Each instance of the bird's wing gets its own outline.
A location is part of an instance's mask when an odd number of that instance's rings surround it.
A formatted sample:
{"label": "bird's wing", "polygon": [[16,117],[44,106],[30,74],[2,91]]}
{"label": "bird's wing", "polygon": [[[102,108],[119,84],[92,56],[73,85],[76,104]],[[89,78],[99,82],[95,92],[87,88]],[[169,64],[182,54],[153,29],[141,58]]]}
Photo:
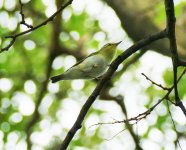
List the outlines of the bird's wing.
{"label": "bird's wing", "polygon": [[97,52],[99,51],[92,53],[86,57],[79,61],[67,70],[67,71],[72,68],[82,63],[83,61],[89,57],[93,56],[99,53]]}

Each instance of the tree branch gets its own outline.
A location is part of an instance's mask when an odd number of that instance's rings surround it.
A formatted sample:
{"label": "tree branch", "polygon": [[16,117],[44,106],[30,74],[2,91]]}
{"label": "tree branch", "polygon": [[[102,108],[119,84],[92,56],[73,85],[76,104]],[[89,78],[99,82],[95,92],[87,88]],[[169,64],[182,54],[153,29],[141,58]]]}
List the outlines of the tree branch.
{"label": "tree branch", "polygon": [[177,104],[180,101],[177,88],[177,74],[178,58],[177,47],[175,33],[175,24],[176,20],[174,12],[174,4],[173,0],[165,0],[165,7],[167,19],[167,28],[166,26],[167,37],[169,38],[170,44],[170,48],[172,55],[173,68],[174,76],[174,82],[175,94],[175,98]]}
{"label": "tree branch", "polygon": [[143,73],[141,73],[145,78],[153,84],[163,89],[164,90],[170,91],[169,90],[171,89],[166,87],[165,87],[160,84],[157,83],[153,81],[148,77],[146,77],[148,76]]}
{"label": "tree branch", "polygon": [[[132,121],[136,121],[134,122],[136,123],[145,118],[150,114],[151,114],[151,113],[162,101],[166,99],[167,101],[168,99],[168,97],[174,88],[174,85],[172,86],[171,87],[164,96],[160,99],[152,106],[147,110],[145,112],[141,113],[134,117],[132,117],[128,119],[126,117],[126,119],[119,121],[121,120],[113,121],[115,122],[98,123],[91,126],[93,126],[97,125],[112,124],[127,123],[128,121],[128,123]],[[186,68],[185,68],[179,77],[177,81],[177,83],[178,83],[186,72]],[[125,108],[123,108],[121,109],[125,111]],[[132,123],[131,125],[133,125]]]}
{"label": "tree branch", "polygon": [[23,11],[23,2],[22,4],[21,0],[19,0],[20,7],[20,11],[21,19],[22,19],[20,23],[21,24],[25,25],[27,28],[33,28],[33,26],[28,24],[28,23],[25,22],[25,19]]}
{"label": "tree branch", "polygon": [[179,97],[179,95],[177,85],[177,69],[179,65],[179,60],[177,50],[177,46],[175,32],[175,24],[176,20],[174,12],[174,4],[173,0],[165,0],[165,7],[167,19],[167,26],[166,28],[167,36],[169,39],[170,44],[170,48],[172,55],[173,70],[174,80],[175,97],[175,99],[176,105],[180,107],[185,115],[186,117],[186,110],[184,106]]}
{"label": "tree branch", "polygon": [[63,5],[51,16],[49,18],[38,25],[32,28],[20,33],[13,35],[6,36],[5,38],[10,38],[12,39],[10,43],[9,42],[8,46],[5,47],[1,49],[0,53],[5,52],[3,51],[8,51],[9,49],[14,43],[18,37],[24,35],[37,29],[45,25],[51,21],[53,21],[54,18],[62,11],[74,1],[72,0],[70,0]]}
{"label": "tree branch", "polygon": [[116,101],[121,108],[123,112],[124,113],[126,118],[126,123],[125,121],[126,126],[130,133],[135,143],[136,147],[137,150],[142,150],[141,145],[140,147],[140,142],[138,137],[134,132],[131,124],[129,123],[128,118],[127,110],[126,109],[123,98],[121,99],[117,98]]}
{"label": "tree branch", "polygon": [[141,48],[159,39],[165,38],[166,35],[164,30],[160,32],[159,32],[148,37],[142,40],[141,40],[129,48],[114,60],[111,64],[108,70],[104,75],[103,77],[98,83],[96,87],[83,106],[78,116],[78,117],[73,126],[68,133],[65,138],[62,144],[60,149],[63,150],[65,150],[68,146],[75,134],[81,127],[83,125],[81,125],[89,109],[99,94],[105,83],[110,80],[111,77],[114,73],[119,65],[120,64],[126,59]]}

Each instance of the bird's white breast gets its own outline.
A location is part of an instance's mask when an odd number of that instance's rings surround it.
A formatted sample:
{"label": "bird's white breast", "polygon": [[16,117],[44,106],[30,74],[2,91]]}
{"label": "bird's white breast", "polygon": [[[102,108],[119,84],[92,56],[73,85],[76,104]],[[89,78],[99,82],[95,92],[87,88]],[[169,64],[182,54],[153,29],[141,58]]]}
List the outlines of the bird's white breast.
{"label": "bird's white breast", "polygon": [[102,75],[105,71],[108,65],[107,61],[105,59],[102,55],[94,55],[92,56],[91,56],[86,59],[85,59],[80,67],[82,67],[83,71],[84,69],[86,73],[86,70],[88,74],[93,77],[97,77]]}

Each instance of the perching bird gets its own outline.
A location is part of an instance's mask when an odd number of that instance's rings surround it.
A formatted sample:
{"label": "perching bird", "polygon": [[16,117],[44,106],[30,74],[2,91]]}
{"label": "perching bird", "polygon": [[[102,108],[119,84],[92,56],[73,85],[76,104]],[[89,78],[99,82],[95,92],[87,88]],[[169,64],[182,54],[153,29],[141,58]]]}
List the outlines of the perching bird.
{"label": "perching bird", "polygon": [[85,58],[74,65],[65,72],[62,74],[52,77],[51,76],[52,83],[53,83],[57,82],[61,80],[65,80],[84,79],[92,79],[97,78],[104,74],[105,73],[107,68],[110,64],[115,55],[117,45],[118,45],[123,41],[121,41],[117,43],[109,43],[103,46],[100,50],[96,52],[91,54]]}

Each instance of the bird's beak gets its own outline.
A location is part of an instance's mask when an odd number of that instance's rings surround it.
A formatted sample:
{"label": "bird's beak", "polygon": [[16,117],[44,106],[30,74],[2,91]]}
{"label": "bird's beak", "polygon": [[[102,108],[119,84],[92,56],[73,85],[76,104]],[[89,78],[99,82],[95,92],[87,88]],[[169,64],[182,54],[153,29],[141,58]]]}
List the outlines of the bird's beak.
{"label": "bird's beak", "polygon": [[115,43],[116,46],[118,46],[122,41]]}

